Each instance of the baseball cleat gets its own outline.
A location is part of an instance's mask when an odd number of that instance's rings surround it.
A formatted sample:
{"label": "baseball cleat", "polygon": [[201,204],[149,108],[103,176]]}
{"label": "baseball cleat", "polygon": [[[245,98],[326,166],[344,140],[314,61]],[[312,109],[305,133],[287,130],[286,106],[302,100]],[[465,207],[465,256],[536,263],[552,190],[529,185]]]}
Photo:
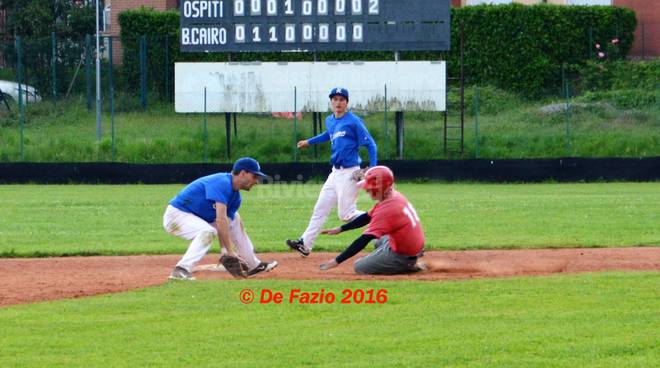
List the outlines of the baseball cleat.
{"label": "baseball cleat", "polygon": [[261,272],[268,272],[277,267],[279,262],[275,261],[270,261],[272,262],[262,262],[254,268],[247,273],[248,276],[252,276]]}
{"label": "baseball cleat", "polygon": [[185,269],[181,267],[178,266],[174,268],[169,277],[169,279],[176,280],[195,280],[195,278]]}
{"label": "baseball cleat", "polygon": [[311,252],[311,250],[306,247],[303,242],[302,238],[295,240],[290,239],[286,240],[286,244],[292,249],[297,251],[303,255],[305,257],[309,256]]}

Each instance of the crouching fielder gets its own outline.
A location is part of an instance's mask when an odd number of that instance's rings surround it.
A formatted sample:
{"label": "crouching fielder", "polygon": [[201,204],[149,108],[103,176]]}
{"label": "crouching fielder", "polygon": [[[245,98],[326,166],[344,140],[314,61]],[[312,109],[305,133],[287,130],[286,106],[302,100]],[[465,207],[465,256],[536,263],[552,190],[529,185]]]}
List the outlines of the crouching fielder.
{"label": "crouching fielder", "polygon": [[354,265],[355,271],[360,274],[402,274],[416,272],[422,270],[424,265],[416,263],[423,254],[425,240],[421,223],[415,210],[406,197],[393,188],[394,178],[392,171],[384,166],[375,166],[366,171],[364,180],[359,182],[358,186],[366,190],[372,198],[378,202],[370,211],[361,215],[348,223],[334,229],[322,230],[322,234],[334,235],[338,233],[367,225],[367,229],[345,250],[335,258],[320,265],[321,270],[331,269],[360,252],[371,240],[376,239],[375,250],[368,255],[357,260]]}
{"label": "crouching fielder", "polygon": [[255,254],[253,244],[245,232],[238,211],[242,201],[240,190],[249,191],[258,181],[259,177],[265,177],[257,161],[251,158],[241,158],[235,162],[231,173],[218,173],[197,179],[180,191],[169,203],[163,217],[163,226],[168,233],[192,241],[187,250],[170,275],[171,279],[195,280],[191,274],[194,266],[205,256],[211,247],[215,238],[219,239],[222,254],[235,255],[231,246],[233,242],[238,252],[238,256],[247,263],[249,276],[265,271],[269,271],[277,266],[277,261],[261,262]]}

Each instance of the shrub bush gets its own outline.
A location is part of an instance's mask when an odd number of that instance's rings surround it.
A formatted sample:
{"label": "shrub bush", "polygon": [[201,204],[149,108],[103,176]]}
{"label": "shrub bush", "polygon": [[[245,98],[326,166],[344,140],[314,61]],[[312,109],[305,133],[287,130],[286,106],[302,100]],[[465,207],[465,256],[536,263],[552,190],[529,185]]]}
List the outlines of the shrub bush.
{"label": "shrub bush", "polygon": [[576,100],[579,102],[607,102],[618,108],[629,109],[645,108],[653,106],[657,101],[657,93],[640,89],[620,89],[622,90],[599,91],[589,91],[585,93]]}
{"label": "shrub bush", "polygon": [[[519,92],[530,98],[559,91],[562,79],[561,71],[562,65],[583,65],[589,60],[596,58],[595,43],[605,44],[615,38],[619,40],[616,53],[608,54],[608,60],[615,60],[626,55],[632,44],[636,21],[634,12],[625,8],[606,6],[574,6],[538,5],[531,6],[513,4],[509,5],[482,5],[452,9],[451,36],[452,49],[448,52],[404,52],[401,57],[405,60],[433,60],[444,59],[448,61],[448,74],[458,76],[459,61],[460,25],[463,24],[465,44],[465,67],[469,83],[490,84],[502,89]],[[149,66],[154,78],[161,79],[164,69],[173,76],[173,67],[164,64],[163,52],[166,48],[171,56],[169,63],[177,61],[226,61],[230,58],[234,61],[310,61],[314,56],[310,53],[239,53],[231,54],[209,53],[180,53],[178,43],[179,11],[158,12],[144,8],[120,13],[119,20],[122,30],[121,37],[124,48],[124,64],[129,76],[128,80],[139,85],[139,37],[145,35],[150,37],[148,44]],[[318,60],[392,60],[393,52],[382,52],[318,53]],[[168,42],[163,41],[166,35]]]}
{"label": "shrub bush", "polygon": [[660,60],[653,61],[633,61],[597,62],[590,61],[579,70],[580,78],[578,84],[582,90],[589,91],[594,91],[608,89],[632,89],[639,88],[648,91],[653,91],[660,86]]}

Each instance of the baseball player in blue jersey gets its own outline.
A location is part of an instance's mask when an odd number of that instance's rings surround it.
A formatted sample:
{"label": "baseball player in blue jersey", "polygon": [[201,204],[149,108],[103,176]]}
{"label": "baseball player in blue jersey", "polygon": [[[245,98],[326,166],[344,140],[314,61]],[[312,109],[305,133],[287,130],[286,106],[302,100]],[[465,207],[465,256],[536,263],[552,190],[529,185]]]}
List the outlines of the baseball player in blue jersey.
{"label": "baseball player in blue jersey", "polygon": [[249,276],[265,271],[269,271],[277,266],[277,261],[263,262],[255,256],[253,245],[245,231],[238,212],[242,201],[240,190],[249,191],[257,182],[259,178],[267,176],[261,170],[258,162],[251,158],[240,158],[235,162],[231,173],[219,173],[199,178],[182,189],[169,203],[163,217],[163,226],[168,233],[192,241],[187,250],[170,275],[171,279],[195,280],[191,274],[194,266],[207,254],[215,238],[219,239],[222,254],[235,255],[231,245],[233,243],[237,249],[239,257],[247,263]]}
{"label": "baseball player in blue jersey", "polygon": [[357,185],[357,181],[361,172],[359,150],[361,146],[366,146],[369,154],[369,167],[377,166],[377,147],[372,137],[359,117],[348,110],[349,93],[347,89],[338,87],[331,90],[329,96],[333,114],[327,117],[325,121],[326,129],[323,133],[307,140],[302,140],[297,143],[297,148],[304,148],[311,145],[331,141],[331,158],[332,170],[322,188],[315,206],[307,228],[300,238],[287,240],[286,244],[306,257],[310,254],[316,239],[329,213],[336,204],[338,208],[338,218],[346,223],[365,212],[357,210],[356,204],[359,192]]}

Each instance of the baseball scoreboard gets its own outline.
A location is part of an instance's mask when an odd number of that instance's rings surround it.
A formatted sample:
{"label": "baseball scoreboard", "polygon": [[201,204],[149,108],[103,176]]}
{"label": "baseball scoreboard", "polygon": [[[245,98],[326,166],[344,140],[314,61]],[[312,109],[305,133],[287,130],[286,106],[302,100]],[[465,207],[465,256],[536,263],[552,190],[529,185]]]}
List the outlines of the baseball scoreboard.
{"label": "baseball scoreboard", "polygon": [[414,50],[448,50],[450,46],[450,0],[181,0],[180,5],[180,49],[185,52],[230,52],[249,51],[253,52],[286,51],[340,51],[385,50],[397,51]]}

